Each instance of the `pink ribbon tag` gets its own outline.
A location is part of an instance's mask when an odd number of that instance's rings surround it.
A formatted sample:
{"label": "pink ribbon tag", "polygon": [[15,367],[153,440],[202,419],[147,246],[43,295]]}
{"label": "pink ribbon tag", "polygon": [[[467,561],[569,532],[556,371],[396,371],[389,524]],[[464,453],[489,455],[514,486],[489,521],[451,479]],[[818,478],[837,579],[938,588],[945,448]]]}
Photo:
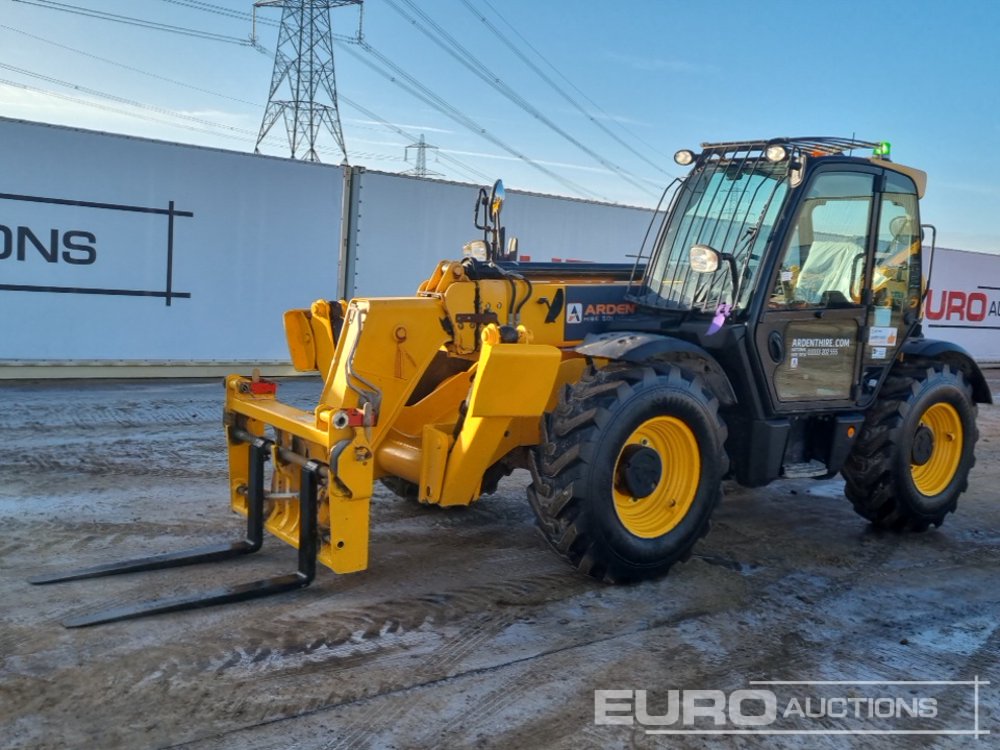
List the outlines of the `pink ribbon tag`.
{"label": "pink ribbon tag", "polygon": [[713,335],[720,329],[732,311],[732,305],[725,303],[720,303],[717,308],[716,312],[707,331],[707,335]]}

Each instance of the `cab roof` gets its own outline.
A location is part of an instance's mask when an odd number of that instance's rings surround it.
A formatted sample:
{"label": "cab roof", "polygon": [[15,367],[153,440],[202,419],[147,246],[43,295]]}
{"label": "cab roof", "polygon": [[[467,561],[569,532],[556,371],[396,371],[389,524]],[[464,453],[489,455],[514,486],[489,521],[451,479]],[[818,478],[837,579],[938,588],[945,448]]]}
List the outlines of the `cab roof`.
{"label": "cab roof", "polygon": [[[804,137],[782,137],[769,139],[711,143],[702,143],[702,157],[732,158],[733,155],[743,152],[764,152],[768,147],[776,145],[786,146],[791,155],[819,157],[839,155],[851,156],[851,150],[860,149],[872,152],[880,146],[879,142],[861,140],[854,138],[802,136]],[[919,198],[923,198],[926,188],[927,176],[924,171],[892,162],[886,157],[866,156],[857,157],[878,166],[905,174],[915,182]]]}

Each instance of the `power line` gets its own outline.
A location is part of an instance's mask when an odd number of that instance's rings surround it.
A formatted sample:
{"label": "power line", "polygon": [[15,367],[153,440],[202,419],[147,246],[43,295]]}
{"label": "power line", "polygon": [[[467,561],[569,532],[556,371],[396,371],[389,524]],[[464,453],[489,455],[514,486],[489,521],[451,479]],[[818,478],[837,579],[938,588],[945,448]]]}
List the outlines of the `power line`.
{"label": "power line", "polygon": [[250,40],[221,34],[183,27],[117,14],[89,9],[74,5],[47,0],[12,0],[15,2],[74,14],[92,18],[120,23],[137,27],[168,32],[207,40],[227,43],[250,47],[252,44]]}
{"label": "power line", "polygon": [[653,197],[654,193],[645,185],[639,182],[623,168],[597,153],[545,115],[498,77],[470,51],[438,24],[411,0],[401,0],[423,23],[411,16],[394,0],[386,0],[389,6],[411,23],[458,62],[469,70],[520,108],[602,165],[636,188]]}
{"label": "power line", "polygon": [[[240,11],[198,0],[162,0],[160,1],[175,5],[212,13],[242,21],[249,21],[253,20],[253,14],[244,11]],[[275,27],[279,27],[280,23],[264,18],[260,18],[257,22],[263,25]]]}
{"label": "power line", "polygon": [[233,126],[225,125],[201,118],[181,113],[165,108],[147,104],[63,80],[0,62],[0,68],[58,85],[66,87],[101,98],[139,108],[168,115],[188,121],[237,133],[253,135],[250,131]]}
{"label": "power line", "polygon": [[[280,29],[280,22],[274,21],[250,12],[240,11],[200,0],[160,0],[168,3],[235,19]],[[358,37],[346,35],[333,34],[333,38],[341,41],[350,42],[358,42]],[[265,4],[275,7],[272,3],[268,2]]]}
{"label": "power line", "polygon": [[175,122],[114,107],[90,100],[50,90],[37,87],[24,83],[0,78],[0,84],[15,88],[80,104],[105,111],[121,114],[135,118],[181,128],[195,132],[210,134],[217,136],[236,139],[240,137],[230,133],[220,133],[216,131]]}
{"label": "power line", "polygon": [[[365,41],[344,37],[344,39],[355,42],[379,62],[383,68],[349,47],[345,48],[347,52],[385,78],[478,135],[557,182],[572,193],[604,201],[608,199],[545,167],[506,143],[439,96]],[[195,36],[200,38],[245,46],[256,46],[255,42],[232,37],[162,24],[120,15],[96,11],[52,0],[13,0],[21,3],[139,27]],[[178,113],[155,107],[152,111],[160,111],[172,116]],[[135,106],[151,109],[150,105],[136,102]],[[210,3],[201,3],[201,10],[209,10]],[[211,127],[228,127],[202,120]],[[108,94],[113,100],[120,99]],[[93,94],[100,96],[105,92]],[[126,104],[129,100],[121,99]]]}
{"label": "power line", "polygon": [[[245,136],[253,137],[254,131],[235,128],[236,132],[220,132],[210,129],[173,121],[100,103],[92,100],[34,86],[21,82],[0,78],[0,85],[18,89],[75,103],[103,111],[114,113],[150,122],[162,124],[194,132],[245,142]],[[356,156],[375,158],[392,161],[405,161],[402,157],[374,152],[356,152]],[[215,128],[226,127],[206,120],[205,124]],[[333,154],[339,153],[331,148],[320,148],[323,152]],[[179,114],[171,112],[171,117]]]}
{"label": "power line", "polygon": [[235,102],[249,105],[260,108],[259,103],[249,101],[217,92],[164,76],[82,50],[68,45],[62,44],[8,25],[0,24],[0,29],[4,29],[44,43],[65,50],[117,67],[162,81],[203,93],[222,98]]}
{"label": "power line", "polygon": [[[25,36],[39,42],[167,83],[231,101],[251,106],[258,110],[264,109],[257,103],[194,85],[98,55],[0,23],[0,28]],[[138,118],[182,128],[201,133],[209,133],[243,141],[242,136],[191,127],[161,119],[148,117],[83,99],[71,97],[44,89],[24,86],[27,90]],[[404,137],[408,141],[414,140],[413,134],[381,117],[371,110],[341,95],[343,101],[380,125],[377,129],[389,129]],[[439,152],[439,158],[464,173],[475,175],[486,182],[492,178],[445,152]],[[360,158],[370,157],[398,161],[401,157],[352,150],[350,156]],[[323,152],[336,154],[336,150],[323,148]],[[253,132],[240,130],[251,137]],[[270,141],[275,141],[279,138],[275,136]],[[6,82],[10,85],[22,85]]]}
{"label": "power line", "polygon": [[554,180],[576,194],[607,201],[607,199],[583,187],[536,162],[500,139],[484,127],[436,94],[406,71],[365,41],[360,41],[359,46],[381,63],[382,67],[349,46],[342,48],[348,53],[377,73],[461,125]]}
{"label": "power line", "polygon": [[[466,127],[556,180],[569,190],[595,198],[606,200],[604,197],[590,191],[538,164],[505,144],[469,118],[462,116],[460,112],[435,94],[384,56],[377,52],[359,36],[355,37],[333,34],[333,38],[351,43],[357,44],[379,58],[382,63],[410,82],[410,87],[385,72],[347,47],[348,52],[401,88],[408,91],[439,111],[458,121]],[[239,12],[199,0],[165,0],[167,1],[210,12],[218,12],[239,17]],[[244,21],[249,16],[243,15]]]}
{"label": "power line", "polygon": [[489,8],[535,55],[561,78],[596,110],[603,114],[620,128],[655,153],[668,158],[669,156],[634,132],[619,122],[592,99],[543,55],[531,42],[520,33],[514,25],[503,16],[489,0],[479,0]]}
{"label": "power line", "polygon": [[[641,153],[625,141],[589,112],[572,96],[520,50],[502,31],[480,12],[470,0],[460,0],[461,3],[493,33],[495,37],[505,45],[535,73],[569,103],[609,137],[652,168],[669,177],[675,176],[664,170],[656,163]],[[528,44],[529,48],[547,64],[555,69],[535,48]],[[563,75],[557,70],[558,75]]]}
{"label": "power line", "polygon": [[[161,1],[244,20],[254,20],[254,14],[237,11],[200,0],[163,0]],[[338,97],[346,103],[411,141],[415,140],[414,135],[400,128],[345,96],[342,92],[338,92]],[[460,170],[486,181],[492,178],[467,164],[447,154],[447,150],[439,150],[440,158]],[[337,40],[357,44],[360,40],[360,35],[356,37],[337,34],[330,35]],[[264,19],[258,16],[255,23],[276,27],[280,27],[279,23]]]}

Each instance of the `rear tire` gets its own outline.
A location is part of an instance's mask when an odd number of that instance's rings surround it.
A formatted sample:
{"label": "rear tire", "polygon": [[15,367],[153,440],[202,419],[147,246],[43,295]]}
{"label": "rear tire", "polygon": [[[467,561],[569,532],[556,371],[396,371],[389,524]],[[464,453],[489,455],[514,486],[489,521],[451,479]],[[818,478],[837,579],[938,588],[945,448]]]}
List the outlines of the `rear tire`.
{"label": "rear tire", "polygon": [[968,487],[968,474],[975,462],[974,447],[978,437],[976,422],[977,409],[972,397],[972,388],[962,372],[942,363],[905,368],[888,377],[874,406],[868,413],[861,433],[842,471],[845,481],[845,493],[857,513],[877,527],[896,530],[924,531],[931,525],[940,526],[946,515],[956,510],[958,497]]}
{"label": "rear tire", "polygon": [[696,541],[708,532],[710,517],[721,496],[721,479],[729,468],[724,446],[727,430],[718,412],[719,403],[700,377],[669,364],[639,366],[616,362],[601,370],[588,369],[578,383],[566,387],[554,412],[544,417],[544,442],[534,454],[534,480],[527,493],[543,534],[555,551],[581,572],[608,582],[627,582],[663,576],[676,561],[687,559]]}

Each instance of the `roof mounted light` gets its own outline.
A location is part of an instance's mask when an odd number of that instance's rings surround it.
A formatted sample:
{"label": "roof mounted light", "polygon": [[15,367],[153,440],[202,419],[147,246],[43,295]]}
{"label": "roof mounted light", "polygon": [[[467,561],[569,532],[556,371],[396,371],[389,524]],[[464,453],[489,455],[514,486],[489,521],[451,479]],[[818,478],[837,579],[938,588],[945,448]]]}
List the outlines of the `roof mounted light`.
{"label": "roof mounted light", "polygon": [[675,152],[674,159],[677,164],[681,166],[688,166],[694,162],[695,158],[694,152],[690,150],[685,149]]}
{"label": "roof mounted light", "polygon": [[782,145],[770,145],[765,151],[765,156],[768,161],[776,163],[783,161],[788,158],[788,150]]}
{"label": "roof mounted light", "polygon": [[873,157],[877,159],[882,159],[888,161],[890,160],[891,152],[891,143],[886,141],[881,141],[873,150]]}

